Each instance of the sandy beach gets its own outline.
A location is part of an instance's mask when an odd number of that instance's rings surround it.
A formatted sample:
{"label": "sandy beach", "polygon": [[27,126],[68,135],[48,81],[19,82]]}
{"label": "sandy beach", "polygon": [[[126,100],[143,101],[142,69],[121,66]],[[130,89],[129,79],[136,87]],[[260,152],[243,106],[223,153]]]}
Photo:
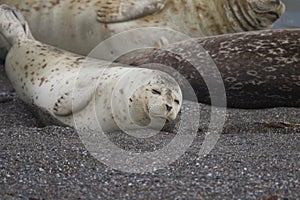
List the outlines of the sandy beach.
{"label": "sandy beach", "polygon": [[[23,103],[18,99],[5,75],[2,65],[0,71],[0,140],[1,144],[0,163],[0,199],[154,199],[295,199],[300,199],[300,143],[299,108],[280,108],[257,110],[228,109],[226,121],[223,132],[215,147],[207,157],[199,158],[197,154],[203,141],[209,123],[210,107],[201,105],[201,112],[200,127],[191,147],[176,161],[162,169],[150,173],[136,174],[114,170],[95,159],[85,147],[75,129],[55,126],[43,126]],[[155,150],[161,148],[177,134],[175,129],[168,132],[162,132],[148,142],[138,139],[133,139],[120,132],[112,133],[107,137],[124,149],[141,149],[147,151]],[[191,104],[189,109],[193,109],[193,104]]]}

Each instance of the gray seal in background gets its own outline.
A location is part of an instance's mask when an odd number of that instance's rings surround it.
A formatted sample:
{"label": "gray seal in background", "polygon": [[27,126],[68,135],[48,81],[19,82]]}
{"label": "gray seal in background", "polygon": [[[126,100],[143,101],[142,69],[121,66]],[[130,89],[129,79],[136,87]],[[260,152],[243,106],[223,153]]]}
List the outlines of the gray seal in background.
{"label": "gray seal in background", "polygon": [[[171,45],[165,48],[146,50],[125,55],[119,58],[118,62],[139,66],[150,63],[158,63],[173,67],[185,77],[191,84],[198,98],[198,102],[210,104],[210,94],[200,74],[187,60],[197,60],[198,66],[203,72],[207,71],[208,65],[207,55],[202,51],[203,47],[211,57],[217,66],[220,72],[224,82],[227,96],[227,106],[235,108],[247,108],[294,107],[300,107],[300,29],[293,30],[271,30],[233,34],[194,39],[187,40],[182,42]],[[211,74],[211,81],[214,82],[214,76]],[[183,54],[185,56],[178,56]]]}

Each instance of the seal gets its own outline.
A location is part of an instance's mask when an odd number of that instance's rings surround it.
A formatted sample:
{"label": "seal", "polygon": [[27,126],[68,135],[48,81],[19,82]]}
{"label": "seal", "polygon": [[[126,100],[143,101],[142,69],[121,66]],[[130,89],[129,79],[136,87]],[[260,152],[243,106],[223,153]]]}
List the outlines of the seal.
{"label": "seal", "polygon": [[[222,77],[225,87],[228,107],[239,108],[258,108],[285,107],[300,107],[300,29],[292,30],[268,30],[233,34],[186,40],[163,48],[141,51],[126,55],[118,59],[119,62],[137,66],[141,66],[145,64],[156,63],[169,66],[175,69],[189,81],[201,103],[210,103],[210,96],[212,91],[208,91],[206,84],[198,71],[204,74],[214,82],[215,73],[210,74],[211,61],[208,57],[212,58],[218,69]],[[193,67],[190,63],[196,63]],[[155,69],[155,64],[151,66]],[[186,91],[182,88],[183,92]]]}
{"label": "seal", "polygon": [[[103,131],[109,131],[140,128],[142,127],[159,128],[163,122],[170,122],[174,121],[180,109],[182,102],[182,95],[180,87],[174,79],[165,73],[159,71],[147,69],[132,68],[116,64],[109,67],[110,63],[102,60],[90,59],[47,45],[35,40],[31,34],[28,26],[21,13],[5,5],[0,5],[0,30],[2,37],[7,45],[8,51],[5,66],[6,72],[17,93],[22,100],[36,110],[42,121],[46,123],[53,122],[60,125],[75,126],[74,121],[74,115],[78,118],[82,126],[91,130],[98,130],[100,124]],[[93,113],[95,113],[97,120],[91,120],[94,119]]]}
{"label": "seal", "polygon": [[[82,1],[66,0],[62,1],[56,0],[22,0],[18,1],[12,0],[0,0],[0,3],[14,6],[22,12],[28,22],[34,37],[40,41],[83,55],[87,55],[97,44],[115,34],[128,30],[144,27],[162,27],[169,28],[192,37],[208,36],[256,30],[267,29],[271,28],[272,24],[283,14],[285,7],[283,3],[279,0],[183,0],[150,0],[146,1],[134,0],[96,0]],[[142,40],[149,43],[149,46],[161,45],[160,41],[148,35],[146,39],[142,37]],[[133,36],[137,41],[139,36]],[[168,44],[168,41],[162,44]]]}

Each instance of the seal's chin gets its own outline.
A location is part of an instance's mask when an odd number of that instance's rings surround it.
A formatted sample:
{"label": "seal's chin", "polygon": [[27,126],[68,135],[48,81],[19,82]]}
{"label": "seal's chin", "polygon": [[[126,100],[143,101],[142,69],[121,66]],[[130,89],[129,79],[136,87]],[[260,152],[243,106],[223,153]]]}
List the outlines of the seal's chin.
{"label": "seal's chin", "polygon": [[148,125],[148,127],[156,130],[162,130],[166,125],[170,124],[170,120],[165,116],[159,115],[150,115],[151,122]]}
{"label": "seal's chin", "polygon": [[150,120],[150,124],[149,122],[150,127],[159,128],[161,129],[165,124],[169,124],[173,120],[165,114],[167,113],[162,109],[162,106],[155,105],[157,106],[148,107],[150,106],[147,106],[147,110],[148,116]]}

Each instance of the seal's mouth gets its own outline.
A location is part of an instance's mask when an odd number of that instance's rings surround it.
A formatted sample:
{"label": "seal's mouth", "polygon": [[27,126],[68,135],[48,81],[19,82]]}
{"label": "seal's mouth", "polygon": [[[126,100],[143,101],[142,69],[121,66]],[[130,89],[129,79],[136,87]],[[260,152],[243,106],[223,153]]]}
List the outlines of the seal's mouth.
{"label": "seal's mouth", "polygon": [[161,113],[155,112],[150,108],[154,108],[153,107],[149,107],[149,105],[146,105],[146,108],[145,108],[147,112],[147,114],[150,120],[161,120],[166,122],[164,123],[169,123],[169,122],[173,120],[169,117]]}
{"label": "seal's mouth", "polygon": [[279,19],[280,17],[281,16],[277,13],[273,11],[268,12],[269,15],[274,16],[275,16],[276,19]]}
{"label": "seal's mouth", "polygon": [[170,119],[168,117],[160,115],[150,114],[150,118],[153,119],[154,118],[155,119],[159,119],[163,121],[165,121],[165,123],[170,123]]}

